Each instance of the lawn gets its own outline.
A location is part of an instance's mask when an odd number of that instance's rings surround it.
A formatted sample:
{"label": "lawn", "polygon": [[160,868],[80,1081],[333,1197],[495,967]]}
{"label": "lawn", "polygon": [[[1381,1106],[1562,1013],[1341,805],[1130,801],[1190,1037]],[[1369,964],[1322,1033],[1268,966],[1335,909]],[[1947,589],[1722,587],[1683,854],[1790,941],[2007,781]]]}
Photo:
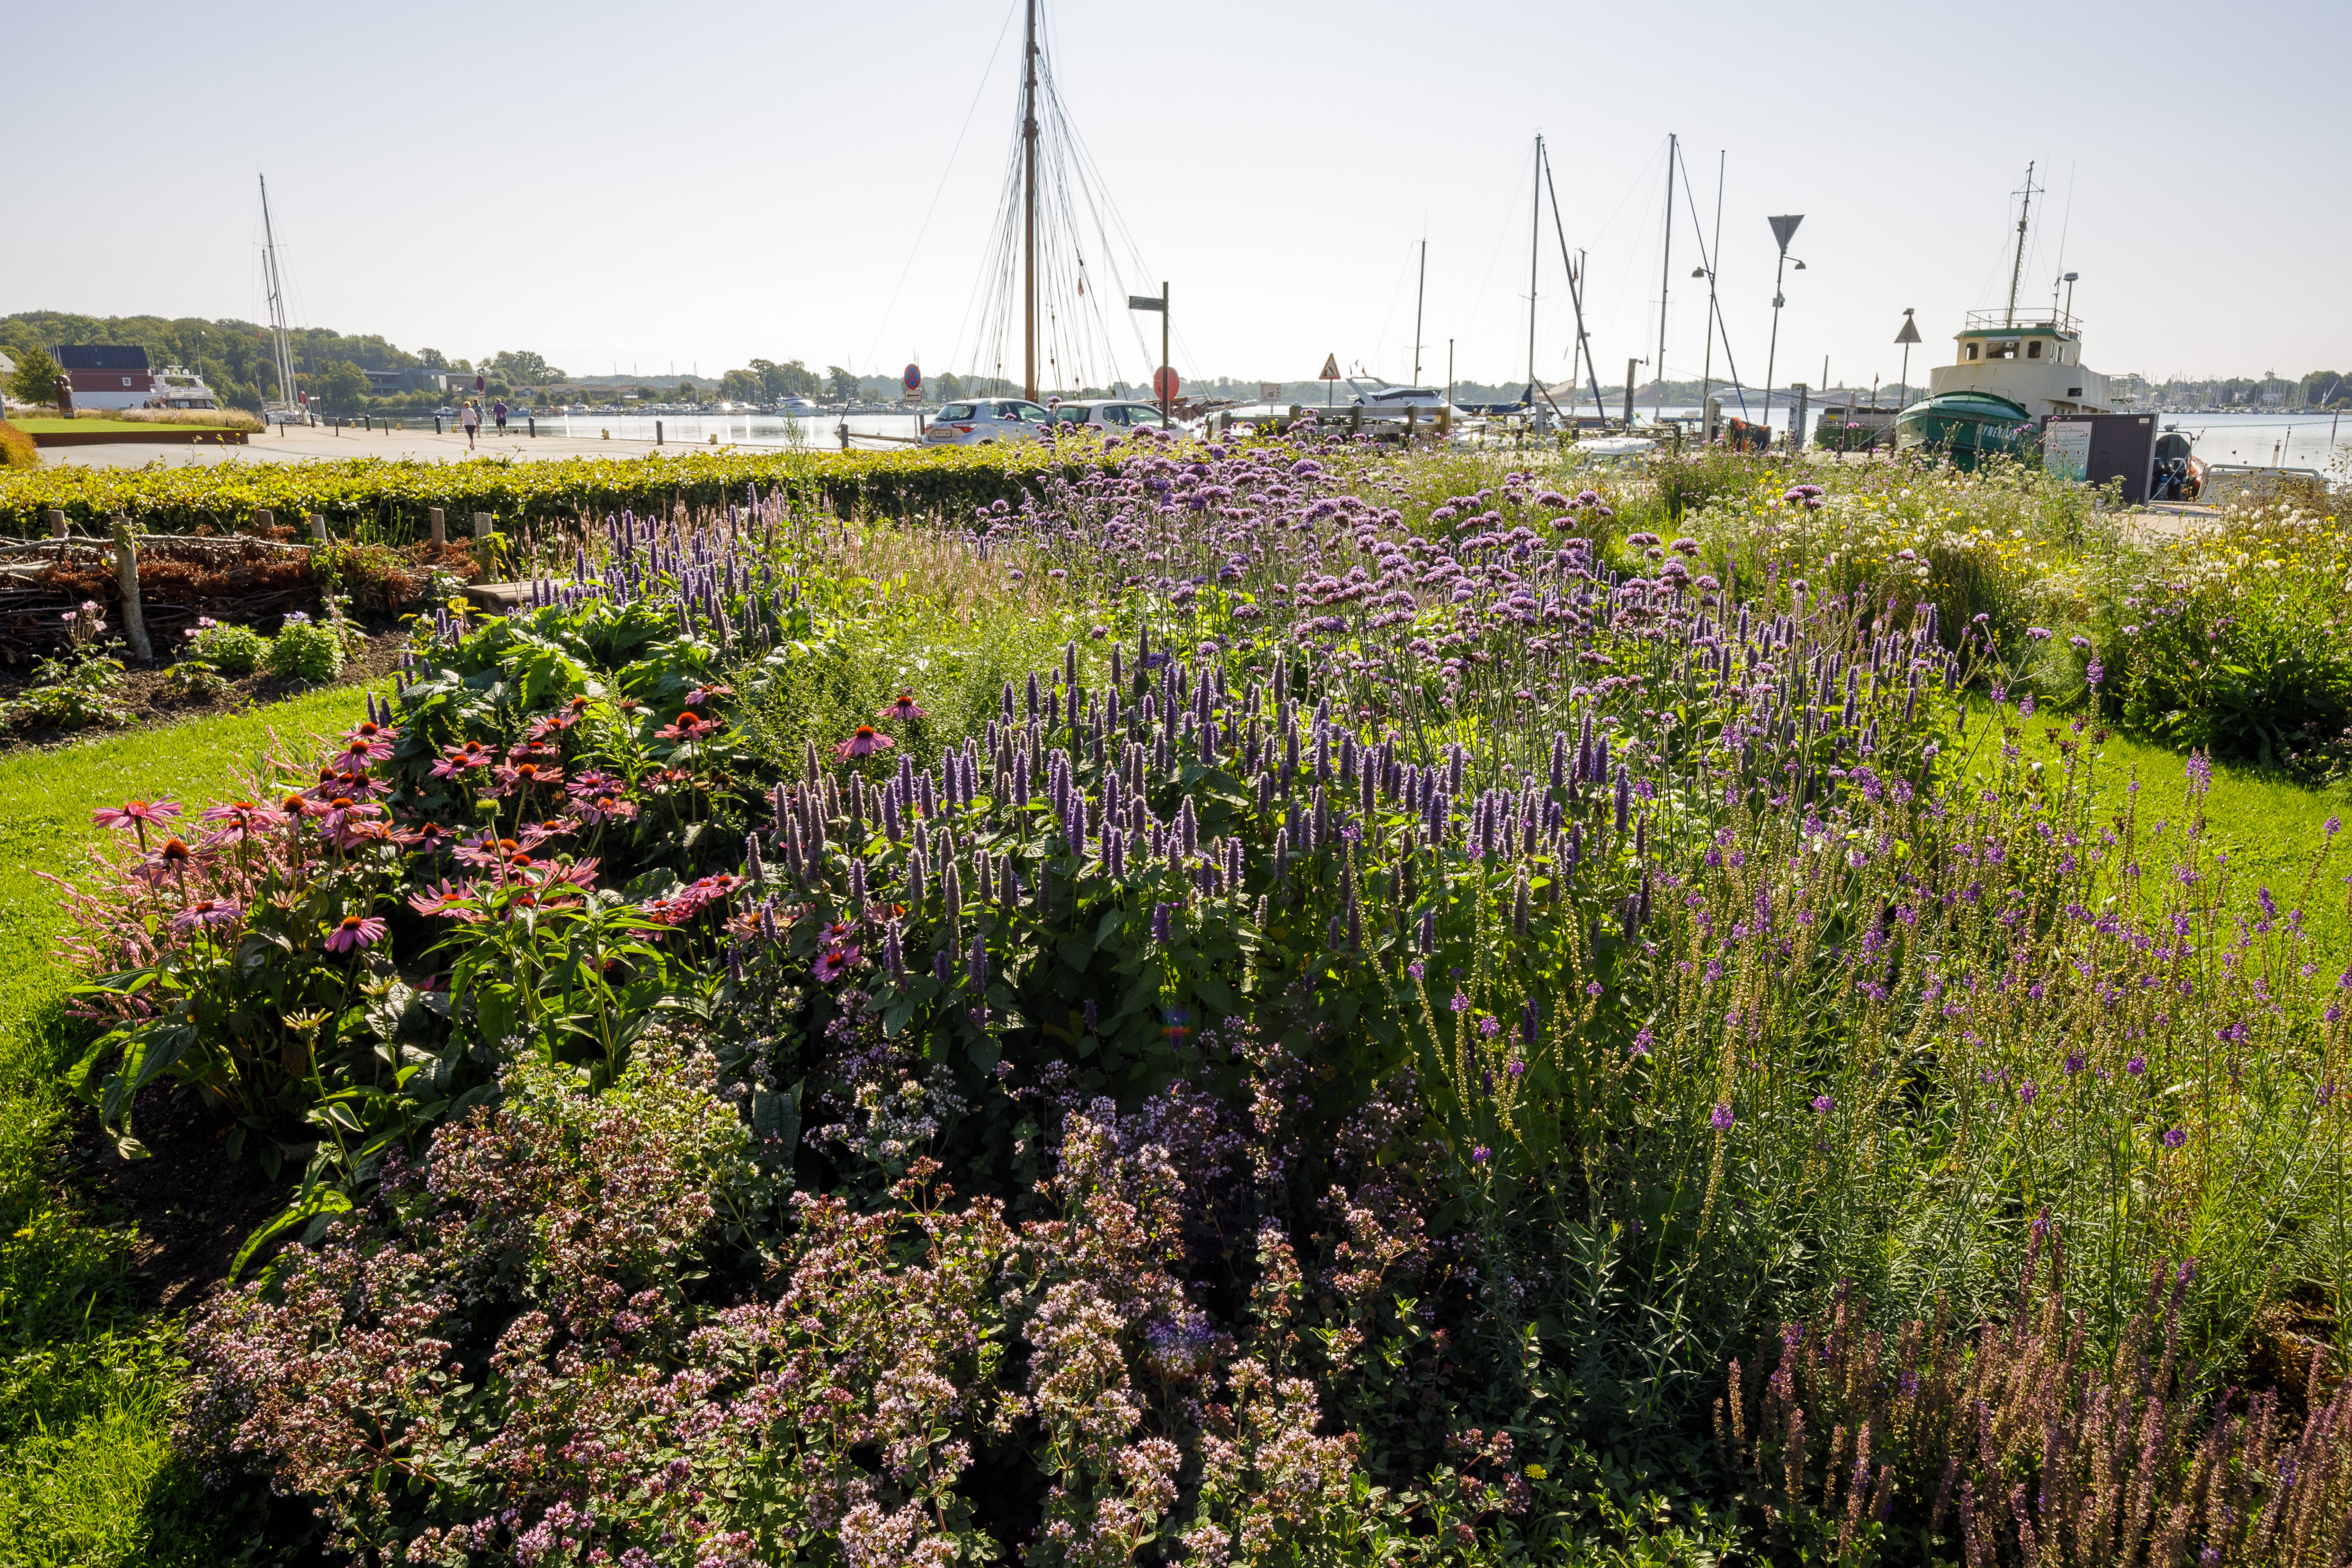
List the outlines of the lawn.
{"label": "lawn", "polygon": [[54,1180],[54,1153],[68,1133],[70,1108],[59,1086],[60,1004],[68,979],[52,955],[59,923],[57,899],[37,872],[71,872],[80,848],[98,834],[89,814],[136,791],[192,800],[222,790],[283,737],[290,745],[348,722],[361,694],[349,687],[319,691],[270,708],[0,759],[0,1563],[46,1564],[221,1560],[206,1544],[217,1511],[172,1471],[168,1437],[175,1351],[171,1325],[138,1319],[123,1274],[124,1229]]}
{"label": "lawn", "polygon": [[32,418],[9,421],[16,427],[33,435],[72,433],[136,433],[176,437],[192,431],[233,433],[228,426],[202,426],[190,423],[94,419]]}

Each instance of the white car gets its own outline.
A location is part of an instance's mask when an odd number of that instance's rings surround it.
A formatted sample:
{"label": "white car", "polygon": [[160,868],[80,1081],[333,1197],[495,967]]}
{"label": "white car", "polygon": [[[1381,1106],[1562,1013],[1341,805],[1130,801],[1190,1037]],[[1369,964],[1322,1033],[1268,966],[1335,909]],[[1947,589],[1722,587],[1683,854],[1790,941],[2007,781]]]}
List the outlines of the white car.
{"label": "white car", "polygon": [[992,397],[946,404],[926,429],[923,437],[925,445],[981,445],[998,441],[1039,440],[1050,418],[1045,408],[1022,398]]}
{"label": "white car", "polygon": [[[1083,426],[1106,434],[1123,435],[1133,428],[1140,426],[1160,427],[1163,422],[1158,405],[1129,399],[1064,402],[1052,410],[1052,419],[1056,425]],[[1171,416],[1171,427],[1181,427]]]}

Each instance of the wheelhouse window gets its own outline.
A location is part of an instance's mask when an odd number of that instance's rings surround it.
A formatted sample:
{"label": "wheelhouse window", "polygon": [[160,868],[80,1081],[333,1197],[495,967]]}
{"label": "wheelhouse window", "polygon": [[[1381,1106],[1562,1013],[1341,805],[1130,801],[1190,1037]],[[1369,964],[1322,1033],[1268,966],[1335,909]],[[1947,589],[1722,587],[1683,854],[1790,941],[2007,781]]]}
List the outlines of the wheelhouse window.
{"label": "wheelhouse window", "polygon": [[1972,362],[1980,359],[1980,344],[1971,342],[1966,345],[1965,355],[1966,360]]}
{"label": "wheelhouse window", "polygon": [[2027,346],[2027,359],[2037,359],[2042,357],[2043,345],[2041,341],[2036,340],[2030,342]]}

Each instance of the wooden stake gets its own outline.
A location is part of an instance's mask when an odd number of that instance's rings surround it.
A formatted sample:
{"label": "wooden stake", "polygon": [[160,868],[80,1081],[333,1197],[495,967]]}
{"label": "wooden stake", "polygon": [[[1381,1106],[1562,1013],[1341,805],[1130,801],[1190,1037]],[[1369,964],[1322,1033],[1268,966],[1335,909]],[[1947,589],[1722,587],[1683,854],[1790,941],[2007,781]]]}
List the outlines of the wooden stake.
{"label": "wooden stake", "polygon": [[119,510],[110,515],[110,531],[116,548],[119,584],[121,591],[124,630],[132,654],[142,660],[152,662],[155,657],[144,623],[138,573],[136,545],[127,515]]}
{"label": "wooden stake", "polygon": [[431,508],[428,512],[431,542],[437,547],[446,543],[446,532],[445,513],[442,508]]}

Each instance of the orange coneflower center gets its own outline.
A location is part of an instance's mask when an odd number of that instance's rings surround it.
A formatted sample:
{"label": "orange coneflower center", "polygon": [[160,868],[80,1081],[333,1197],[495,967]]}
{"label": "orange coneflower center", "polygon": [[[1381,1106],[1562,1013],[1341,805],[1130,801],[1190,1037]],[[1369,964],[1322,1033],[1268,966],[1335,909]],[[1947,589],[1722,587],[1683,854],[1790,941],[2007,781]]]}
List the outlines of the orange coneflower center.
{"label": "orange coneflower center", "polygon": [[159,852],[163,859],[173,861],[185,861],[191,858],[191,851],[182,840],[175,837],[168,839]]}
{"label": "orange coneflower center", "polygon": [[345,931],[358,931],[363,923],[362,917],[347,915],[339,923],[339,929]]}
{"label": "orange coneflower center", "polygon": [[855,732],[856,737],[859,739],[870,739],[875,737],[877,732],[871,725],[859,725]]}

